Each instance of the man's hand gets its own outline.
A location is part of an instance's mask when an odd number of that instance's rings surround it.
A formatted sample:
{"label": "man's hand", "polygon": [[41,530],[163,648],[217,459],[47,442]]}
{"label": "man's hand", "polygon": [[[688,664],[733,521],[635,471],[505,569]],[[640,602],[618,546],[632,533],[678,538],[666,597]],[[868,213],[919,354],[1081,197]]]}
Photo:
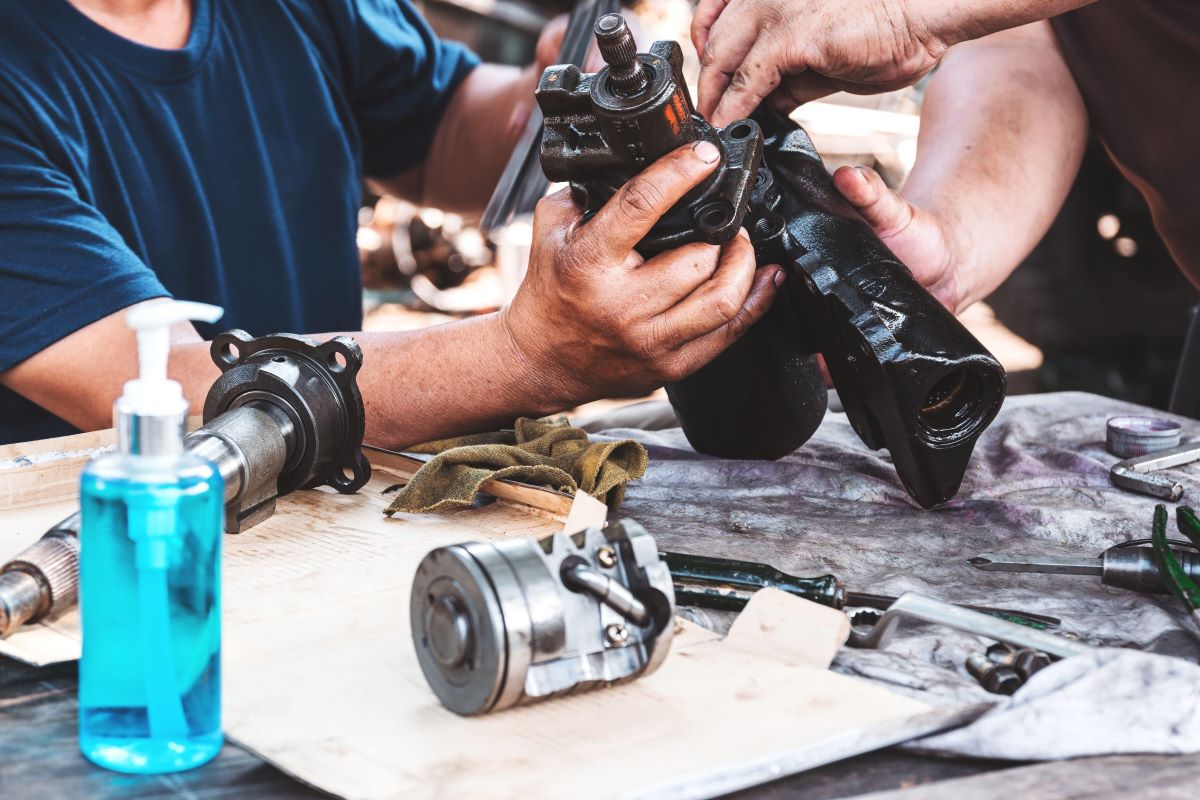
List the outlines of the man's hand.
{"label": "man's hand", "polygon": [[895,0],[700,0],[692,24],[692,38],[702,63],[698,87],[698,110],[716,126],[723,126],[752,112],[769,94],[784,111],[839,90],[866,93],[898,89],[917,81],[934,67],[948,45],[936,33],[909,16],[909,3]]}
{"label": "man's hand", "polygon": [[701,60],[697,108],[717,127],[748,115],[768,96],[785,112],[836,91],[874,93],[898,89],[913,83],[932,70],[950,45],[1062,13],[1093,0],[978,0],[948,4],[942,0],[700,0],[693,19],[692,38]]}
{"label": "man's hand", "polygon": [[833,175],[834,184],[847,201],[859,211],[881,239],[912,272],[918,281],[952,312],[956,312],[963,295],[956,242],[949,225],[937,215],[915,206],[898,193],[890,189],[875,171],[867,167],[841,167]]}
{"label": "man's hand", "polygon": [[565,190],[540,202],[535,216],[529,275],[503,317],[517,349],[528,359],[530,373],[545,376],[545,391],[556,396],[581,400],[641,393],[694,372],[724,350],[768,310],[783,273],[776,265],[756,269],[753,249],[744,231],[723,247],[695,242],[644,260],[633,249],[665,212],[715,168],[720,156],[710,143],[677,148],[630,181],[586,224]]}

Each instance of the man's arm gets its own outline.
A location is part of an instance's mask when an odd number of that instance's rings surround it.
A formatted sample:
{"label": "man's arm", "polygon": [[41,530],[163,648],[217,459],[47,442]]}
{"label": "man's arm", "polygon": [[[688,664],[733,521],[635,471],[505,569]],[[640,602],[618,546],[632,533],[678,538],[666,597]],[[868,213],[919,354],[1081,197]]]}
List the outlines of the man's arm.
{"label": "man's arm", "polygon": [[[524,68],[491,64],[480,65],[467,76],[454,93],[443,114],[424,162],[419,166],[399,176],[385,179],[376,178],[373,183],[385,191],[417,203],[465,213],[481,211],[493,191],[534,107],[534,91],[545,68],[556,63],[568,20],[567,15],[559,15],[547,25],[538,40],[534,63]],[[602,65],[593,46],[584,66],[593,71]]]}
{"label": "man's arm", "polygon": [[[752,246],[743,234],[722,248],[692,243],[644,261],[632,248],[674,203],[714,169],[720,156],[713,146],[703,143],[670,153],[624,186],[587,226],[566,191],[545,199],[537,209],[529,273],[512,305],[502,312],[410,333],[353,333],[365,352],[359,379],[367,412],[367,440],[373,444],[396,448],[427,440],[510,425],[516,416],[549,414],[591,399],[640,393],[690,374],[721,352],[767,311],[782,273],[774,265],[756,269]],[[112,403],[137,370],[135,343],[120,311],[75,332],[0,375],[0,382],[82,429],[109,427]],[[170,374],[183,384],[193,411],[198,411],[217,372],[194,328],[180,327],[170,355]]]}
{"label": "man's arm", "polygon": [[700,0],[693,19],[692,38],[702,63],[698,87],[698,109],[718,127],[750,114],[768,96],[787,110],[839,90],[867,94],[898,89],[916,82],[933,68],[952,45],[1040,20],[1086,5],[1092,0],[829,0]]}
{"label": "man's arm", "polygon": [[1051,225],[1075,178],[1086,145],[1087,117],[1082,99],[1059,52],[1049,22],[1040,22],[997,34],[954,48],[932,79],[923,103],[917,161],[900,195],[887,189],[879,175],[866,168],[842,168],[833,175],[836,186],[876,229],[881,238],[948,307],[960,310],[991,293],[1026,257]]}
{"label": "man's arm", "polygon": [[373,183],[383,190],[416,203],[466,213],[481,211],[497,183],[532,109],[534,92],[541,71],[534,65],[522,68],[484,63],[475,68],[462,82],[448,102],[423,164],[399,176],[375,179]]}

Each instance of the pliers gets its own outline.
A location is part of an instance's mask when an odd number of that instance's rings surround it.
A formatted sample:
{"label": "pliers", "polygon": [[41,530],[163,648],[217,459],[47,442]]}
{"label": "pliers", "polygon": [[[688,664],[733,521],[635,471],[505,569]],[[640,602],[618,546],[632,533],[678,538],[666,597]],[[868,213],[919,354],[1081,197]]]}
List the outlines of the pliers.
{"label": "pliers", "polygon": [[[1151,541],[1158,563],[1161,578],[1171,592],[1179,599],[1198,627],[1200,627],[1200,586],[1188,575],[1176,554],[1169,545],[1166,532],[1169,513],[1165,505],[1160,504],[1155,507]],[[1195,546],[1200,549],[1200,521],[1192,507],[1178,506],[1176,516],[1177,529]]]}

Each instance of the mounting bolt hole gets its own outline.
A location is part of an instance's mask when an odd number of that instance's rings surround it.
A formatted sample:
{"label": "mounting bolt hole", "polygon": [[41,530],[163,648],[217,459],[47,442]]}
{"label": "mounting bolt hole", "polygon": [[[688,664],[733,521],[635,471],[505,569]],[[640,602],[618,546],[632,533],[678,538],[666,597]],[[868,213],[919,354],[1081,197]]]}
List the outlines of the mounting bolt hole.
{"label": "mounting bolt hole", "polygon": [[272,360],[277,363],[283,363],[287,361],[286,357],[282,356],[277,356],[272,359]]}
{"label": "mounting bolt hole", "polygon": [[348,362],[346,356],[340,351],[332,351],[328,358],[328,365],[331,370],[335,372],[342,372],[346,367]]}
{"label": "mounting bolt hole", "polygon": [[695,214],[696,225],[703,230],[714,231],[718,230],[729,224],[733,217],[735,211],[729,202],[722,200],[716,200],[702,206]]}
{"label": "mounting bolt hole", "polygon": [[739,122],[730,129],[729,134],[732,139],[738,140],[742,140],[750,137],[752,133],[753,129],[752,125],[747,122]]}
{"label": "mounting bolt hole", "polygon": [[234,364],[240,359],[240,351],[237,345],[233,342],[227,341],[221,345],[219,352],[221,360],[227,364]]}

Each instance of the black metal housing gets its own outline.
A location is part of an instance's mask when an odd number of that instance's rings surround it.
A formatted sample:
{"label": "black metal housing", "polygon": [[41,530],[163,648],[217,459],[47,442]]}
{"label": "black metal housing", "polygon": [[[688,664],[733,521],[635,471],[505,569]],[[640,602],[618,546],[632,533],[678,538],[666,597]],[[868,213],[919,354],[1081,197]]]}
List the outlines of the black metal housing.
{"label": "black metal housing", "polygon": [[255,338],[238,329],[219,334],[211,344],[211,356],[222,372],[206,397],[203,418],[206,423],[229,410],[249,403],[266,402],[288,416],[296,441],[278,478],[278,497],[298,489],[327,485],[342,493],[354,493],[370,479],[371,467],[361,449],[365,428],[365,410],[356,379],[364,355],[352,337],[337,336],[322,344],[295,334],[277,334]]}
{"label": "black metal housing", "polygon": [[541,78],[535,94],[545,121],[540,155],[543,170],[550,181],[570,181],[573,195],[589,220],[623,184],[649,164],[682,144],[708,140],[722,151],[721,165],[703,182],[687,194],[662,219],[637,248],[645,257],[695,240],[721,245],[735,236],[747,212],[751,186],[761,158],[761,137],[756,123],[744,119],[721,129],[714,128],[695,112],[682,75],[682,53],[677,42],[655,42],[648,54],[636,54],[650,77],[646,86],[635,95],[625,95],[609,84],[610,65],[595,73],[583,73],[573,65],[549,67]]}
{"label": "black metal housing", "polygon": [[[568,180],[586,213],[592,214],[630,178],[653,160],[684,143],[706,137],[722,146],[722,167],[672,209],[638,247],[645,255],[692,241],[726,243],[745,222],[760,263],[780,263],[790,276],[770,313],[725,353],[690,377],[666,388],[688,438],[696,450],[729,458],[777,458],[801,446],[815,431],[826,411],[826,391],[814,354],[822,353],[853,429],[871,449],[888,448],[904,488],[925,508],[942,504],[956,495],[977,439],[999,411],[1007,381],[1001,365],[913,276],[839,194],[807,134],[787,118],[764,107],[754,117],[717,130],[696,115],[681,76],[679,46],[660,41],[637,58],[653,74],[642,90],[626,96],[606,83],[607,68],[587,75],[572,67],[552,67],[545,72],[536,93],[547,122],[542,147],[542,166],[550,180]],[[721,202],[728,205],[728,215],[714,215]]]}

